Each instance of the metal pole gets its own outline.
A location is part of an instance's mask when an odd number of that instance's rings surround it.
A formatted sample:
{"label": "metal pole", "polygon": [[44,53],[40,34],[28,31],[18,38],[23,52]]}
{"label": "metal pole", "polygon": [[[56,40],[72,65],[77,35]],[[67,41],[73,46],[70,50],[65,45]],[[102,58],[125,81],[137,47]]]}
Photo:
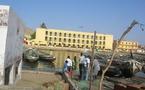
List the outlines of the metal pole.
{"label": "metal pole", "polygon": [[94,31],[93,43],[92,52],[91,58],[92,56],[91,60],[90,65],[90,77],[89,86],[89,90],[93,89],[92,88],[92,79],[93,67],[94,56],[94,52],[96,40],[96,31]]}

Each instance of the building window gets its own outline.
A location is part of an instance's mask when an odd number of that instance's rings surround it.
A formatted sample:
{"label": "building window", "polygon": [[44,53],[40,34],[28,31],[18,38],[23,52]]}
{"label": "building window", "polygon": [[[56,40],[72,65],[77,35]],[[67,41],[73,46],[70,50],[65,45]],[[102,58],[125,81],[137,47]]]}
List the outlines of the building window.
{"label": "building window", "polygon": [[55,36],[57,36],[57,32],[55,32]]}
{"label": "building window", "polygon": [[64,33],[64,37],[66,37],[66,33]]}
{"label": "building window", "polygon": [[60,46],[62,46],[60,42],[59,45]]}
{"label": "building window", "polygon": [[103,45],[105,45],[105,41],[104,40]]}
{"label": "building window", "polygon": [[103,39],[105,40],[106,38],[104,35]]}
{"label": "building window", "polygon": [[68,42],[71,43],[71,39],[69,39]]}
{"label": "building window", "polygon": [[52,36],[52,32],[50,32],[50,36]]}
{"label": "building window", "polygon": [[82,38],[85,38],[85,35],[83,35]]}
{"label": "building window", "polygon": [[61,42],[61,38],[59,38],[59,42]]}
{"label": "building window", "polygon": [[78,48],[81,48],[79,47],[81,46],[77,45]]}
{"label": "building window", "polygon": [[102,36],[100,36],[100,40],[102,40]]}
{"label": "building window", "polygon": [[91,41],[91,44],[93,44],[93,41]]}
{"label": "building window", "polygon": [[78,40],[78,43],[80,43],[80,40]]}
{"label": "building window", "polygon": [[78,34],[78,38],[80,38],[80,34]]}
{"label": "building window", "polygon": [[87,39],[89,39],[89,35],[87,35]]}
{"label": "building window", "polygon": [[69,37],[71,37],[71,34],[69,32]]}
{"label": "building window", "polygon": [[82,45],[82,49],[84,46],[85,45]]}
{"label": "building window", "polygon": [[49,41],[52,41],[52,39],[53,38],[49,37]]}
{"label": "building window", "polygon": [[75,48],[75,44],[74,43],[72,47]]}
{"label": "building window", "polygon": [[75,43],[75,39],[73,39],[73,43]]}
{"label": "building window", "polygon": [[86,47],[87,48],[89,48],[88,44]]}
{"label": "building window", "polygon": [[103,46],[103,49],[105,49],[105,46]]}
{"label": "building window", "polygon": [[45,34],[48,35],[48,31],[46,31]]}
{"label": "building window", "polygon": [[98,36],[96,36],[96,41],[98,38]]}
{"label": "building window", "polygon": [[73,37],[76,38],[76,36],[77,35],[73,34]]}
{"label": "building window", "polygon": [[84,44],[84,40],[82,40],[82,44]]}
{"label": "building window", "polygon": [[45,41],[49,40],[48,39],[48,37],[45,37]]}
{"label": "building window", "polygon": [[66,38],[64,38],[64,42],[66,42]]}
{"label": "building window", "polygon": [[59,36],[63,35],[61,34],[63,33],[59,33]]}
{"label": "building window", "polygon": [[49,43],[50,46],[53,44]]}
{"label": "building window", "polygon": [[88,39],[86,43],[89,44],[89,43]]}
{"label": "building window", "polygon": [[56,41],[56,37],[55,36],[54,41]]}
{"label": "building window", "polygon": [[56,46],[56,43],[54,43],[53,46]]}

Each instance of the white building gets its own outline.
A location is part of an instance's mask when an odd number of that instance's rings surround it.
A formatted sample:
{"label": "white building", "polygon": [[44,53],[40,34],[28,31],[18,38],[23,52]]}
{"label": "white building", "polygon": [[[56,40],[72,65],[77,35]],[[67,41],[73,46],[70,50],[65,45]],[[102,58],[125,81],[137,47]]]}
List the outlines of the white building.
{"label": "white building", "polygon": [[24,27],[25,29],[24,25],[21,21],[12,10],[10,6],[8,6],[0,5],[0,85],[7,85],[14,84],[21,76],[22,57],[23,47],[23,41]]}
{"label": "white building", "polygon": [[136,52],[141,53],[145,53],[145,50],[140,48],[136,50],[138,51]]}

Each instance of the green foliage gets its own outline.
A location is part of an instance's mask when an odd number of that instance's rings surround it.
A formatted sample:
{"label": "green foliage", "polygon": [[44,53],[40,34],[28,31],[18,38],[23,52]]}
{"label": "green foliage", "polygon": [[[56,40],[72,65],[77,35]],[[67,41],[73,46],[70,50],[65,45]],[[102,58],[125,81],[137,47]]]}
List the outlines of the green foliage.
{"label": "green foliage", "polygon": [[35,31],[32,35],[31,33],[31,39],[35,39],[36,35],[36,33]]}
{"label": "green foliage", "polygon": [[43,28],[47,29],[47,27],[45,23],[44,22],[39,26],[42,28]]}

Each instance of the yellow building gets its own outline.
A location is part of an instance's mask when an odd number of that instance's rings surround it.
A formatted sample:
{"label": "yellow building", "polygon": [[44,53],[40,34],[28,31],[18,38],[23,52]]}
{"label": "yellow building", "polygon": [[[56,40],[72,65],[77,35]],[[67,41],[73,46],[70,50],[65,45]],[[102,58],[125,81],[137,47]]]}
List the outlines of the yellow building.
{"label": "yellow building", "polygon": [[[80,48],[86,48],[90,49],[92,47],[93,41],[93,37],[94,33],[86,32],[82,32],[66,30],[53,29],[37,28],[36,31],[36,39],[34,40],[35,44],[35,45],[44,46],[48,46],[63,47]],[[96,43],[95,48],[105,50],[112,50],[113,41],[113,37],[112,35],[104,34],[98,34],[97,32],[96,37]]]}
{"label": "yellow building", "polygon": [[[135,52],[137,51],[138,47],[138,42],[133,41],[129,41],[123,40],[125,41],[121,41],[120,45],[118,46],[118,50],[121,51],[127,51],[127,52],[131,50]],[[118,44],[118,40],[114,40],[113,47],[116,47],[114,46]]]}

